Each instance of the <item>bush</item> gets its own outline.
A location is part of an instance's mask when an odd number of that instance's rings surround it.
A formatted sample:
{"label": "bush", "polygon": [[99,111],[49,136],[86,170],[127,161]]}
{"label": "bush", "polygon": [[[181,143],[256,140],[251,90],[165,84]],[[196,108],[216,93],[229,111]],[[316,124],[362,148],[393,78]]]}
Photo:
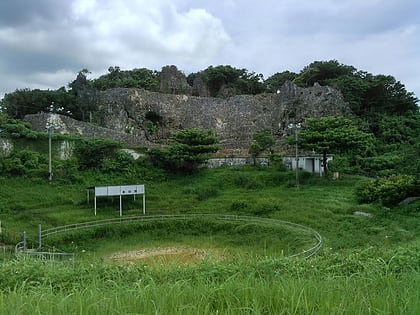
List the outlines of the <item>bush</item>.
{"label": "bush", "polygon": [[42,171],[46,170],[48,163],[47,157],[46,156],[36,152],[27,150],[22,150],[14,153],[9,157],[4,159],[1,164],[1,169],[3,173],[14,175],[24,175],[33,172]]}
{"label": "bush", "polygon": [[352,169],[351,170],[349,159],[346,157],[334,156],[334,159],[328,162],[328,170],[331,172],[350,173],[351,173]]}
{"label": "bush", "polygon": [[242,211],[246,210],[248,207],[248,203],[247,203],[243,201],[235,201],[231,204],[230,209],[230,210],[235,212]]}
{"label": "bush", "polygon": [[378,202],[386,206],[393,206],[409,196],[419,194],[419,185],[414,176],[406,175],[392,175],[388,177],[378,178],[362,184],[357,188],[356,193],[359,202],[373,203]]}
{"label": "bush", "polygon": [[120,143],[112,140],[99,138],[92,138],[88,139],[84,139],[76,143],[75,156],[78,158],[80,167],[83,169],[94,168],[98,168],[102,164],[105,159],[109,159],[115,157],[116,150],[121,147]]}

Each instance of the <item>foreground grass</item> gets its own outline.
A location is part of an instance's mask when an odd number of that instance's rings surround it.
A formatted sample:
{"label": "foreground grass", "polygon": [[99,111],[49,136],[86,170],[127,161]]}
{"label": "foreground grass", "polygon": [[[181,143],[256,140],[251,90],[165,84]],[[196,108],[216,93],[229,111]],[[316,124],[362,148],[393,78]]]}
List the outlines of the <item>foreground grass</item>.
{"label": "foreground grass", "polygon": [[394,253],[383,253],[381,258],[375,249],[354,252],[348,255],[335,254],[323,255],[310,260],[283,260],[273,259],[252,263],[245,261],[226,263],[204,262],[193,267],[171,266],[163,269],[139,265],[89,264],[77,262],[73,264],[47,263],[27,259],[11,261],[3,265],[0,286],[0,314],[67,314],[71,313],[94,314],[124,314],[131,313],[154,314],[212,314],[216,313],[231,314],[417,314],[420,309],[420,267],[416,248],[399,250]]}
{"label": "foreground grass", "polygon": [[372,279],[354,278],[327,279],[323,280],[286,278],[269,281],[250,279],[241,280],[231,279],[222,284],[203,282],[193,283],[182,281],[172,284],[163,284],[144,286],[137,283],[130,285],[110,284],[105,288],[96,284],[88,286],[82,290],[76,290],[72,292],[55,292],[49,287],[38,288],[29,292],[18,289],[6,294],[0,292],[0,314],[164,314],[340,314],[417,314],[420,308],[418,292],[420,285],[417,275],[411,287],[404,284],[409,280],[408,275],[401,279],[393,277],[384,277]]}

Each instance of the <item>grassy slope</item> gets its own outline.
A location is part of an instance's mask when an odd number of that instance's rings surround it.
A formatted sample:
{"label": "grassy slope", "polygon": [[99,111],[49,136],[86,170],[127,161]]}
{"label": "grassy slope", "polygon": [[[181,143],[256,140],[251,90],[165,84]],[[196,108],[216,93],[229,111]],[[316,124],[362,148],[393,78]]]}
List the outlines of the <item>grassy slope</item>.
{"label": "grassy slope", "polygon": [[[299,190],[291,185],[294,175],[272,170],[243,167],[209,170],[187,177],[160,177],[156,180],[146,182],[148,214],[160,213],[209,212],[261,216],[288,220],[310,226],[322,234],[325,240],[325,248],[322,255],[309,261],[280,262],[276,261],[256,262],[237,261],[233,266],[228,263],[205,263],[187,270],[171,267],[167,270],[145,270],[140,267],[90,266],[81,262],[72,267],[41,266],[36,262],[17,261],[4,263],[3,272],[18,272],[9,278],[10,286],[3,281],[0,308],[4,313],[25,302],[18,313],[28,313],[32,309],[49,313],[85,312],[92,313],[138,312],[151,313],[212,313],[218,311],[232,313],[358,313],[413,314],[420,309],[418,302],[420,287],[418,270],[420,258],[411,252],[398,252],[400,247],[419,246],[420,220],[416,212],[404,213],[403,209],[386,210],[378,206],[357,204],[353,194],[355,186],[362,178],[350,177],[335,182],[309,177],[303,180]],[[0,219],[6,231],[26,231],[36,239],[37,224],[41,223],[45,227],[117,216],[118,202],[101,200],[97,218],[93,216],[92,204],[86,205],[85,185],[48,184],[37,180],[8,179],[0,178],[2,209]],[[373,218],[354,216],[353,211],[366,211],[374,214]],[[140,206],[125,199],[125,213],[133,213],[128,209]],[[14,288],[8,293],[4,289],[8,287]],[[14,238],[9,232],[7,239]]]}

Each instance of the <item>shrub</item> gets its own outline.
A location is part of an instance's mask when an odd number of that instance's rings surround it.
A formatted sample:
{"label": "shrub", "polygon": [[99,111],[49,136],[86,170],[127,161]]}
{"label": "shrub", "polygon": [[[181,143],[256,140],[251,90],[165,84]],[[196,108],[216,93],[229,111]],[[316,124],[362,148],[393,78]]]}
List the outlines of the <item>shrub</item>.
{"label": "shrub", "polygon": [[39,153],[32,151],[26,150],[22,150],[14,153],[9,157],[4,159],[1,164],[1,168],[4,173],[14,175],[24,175],[36,171],[45,170],[47,166],[48,162],[47,157]]}
{"label": "shrub", "polygon": [[248,204],[246,202],[242,201],[235,201],[231,204],[230,209],[230,210],[235,212],[238,211],[242,211],[247,209],[248,208]]}
{"label": "shrub", "polygon": [[419,194],[419,183],[416,181],[414,176],[406,175],[392,175],[388,177],[378,178],[362,184],[357,188],[356,193],[359,202],[365,202],[369,203],[378,202],[386,206],[393,206],[407,197],[411,195]]}
{"label": "shrub", "polygon": [[106,159],[113,158],[115,155],[117,149],[121,147],[121,143],[108,139],[94,138],[84,139],[76,143],[75,155],[78,159],[80,165],[82,169],[94,168],[98,168],[102,163]]}
{"label": "shrub", "polygon": [[265,200],[256,203],[250,207],[250,212],[252,215],[259,216],[264,216],[268,215],[273,212],[276,212],[281,210],[280,206],[274,201],[272,200]]}
{"label": "shrub", "polygon": [[334,159],[328,162],[328,170],[332,172],[336,172],[349,173],[352,171],[350,166],[349,159],[346,157],[335,156]]}

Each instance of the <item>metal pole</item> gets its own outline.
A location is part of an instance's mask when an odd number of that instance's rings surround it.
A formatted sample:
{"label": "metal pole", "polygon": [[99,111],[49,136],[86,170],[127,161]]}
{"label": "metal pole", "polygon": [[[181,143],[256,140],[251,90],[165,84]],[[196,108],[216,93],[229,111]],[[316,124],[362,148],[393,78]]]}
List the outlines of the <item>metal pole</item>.
{"label": "metal pole", "polygon": [[42,248],[42,231],[41,224],[39,224],[38,227],[38,241],[39,245],[38,249],[41,250]]}
{"label": "metal pole", "polygon": [[296,187],[299,187],[299,166],[298,149],[298,135],[297,126],[295,126],[295,149],[296,167]]}
{"label": "metal pole", "polygon": [[143,194],[143,214],[147,213],[146,212],[145,205],[145,191]]}
{"label": "metal pole", "polygon": [[97,210],[96,212],[97,206],[96,195],[95,193],[94,202],[94,214],[96,217]]}
{"label": "metal pole", "polygon": [[120,218],[122,215],[122,196],[120,193]]}
{"label": "metal pole", "polygon": [[52,126],[51,125],[48,129],[49,148],[49,181],[52,181],[52,154],[51,141],[51,137],[52,129],[51,131]]}
{"label": "metal pole", "polygon": [[26,233],[24,230],[23,235],[23,250],[25,253],[27,248],[26,239]]}

